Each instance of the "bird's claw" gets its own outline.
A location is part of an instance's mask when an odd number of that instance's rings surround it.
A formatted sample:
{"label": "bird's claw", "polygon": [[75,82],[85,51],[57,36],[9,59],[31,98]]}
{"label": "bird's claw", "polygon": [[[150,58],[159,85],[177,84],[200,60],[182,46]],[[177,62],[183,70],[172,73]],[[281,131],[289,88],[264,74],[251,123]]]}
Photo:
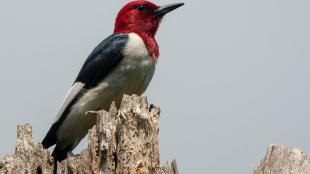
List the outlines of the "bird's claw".
{"label": "bird's claw", "polygon": [[85,116],[93,115],[97,115],[98,113],[98,111],[91,110],[93,111],[89,111],[85,112]]}

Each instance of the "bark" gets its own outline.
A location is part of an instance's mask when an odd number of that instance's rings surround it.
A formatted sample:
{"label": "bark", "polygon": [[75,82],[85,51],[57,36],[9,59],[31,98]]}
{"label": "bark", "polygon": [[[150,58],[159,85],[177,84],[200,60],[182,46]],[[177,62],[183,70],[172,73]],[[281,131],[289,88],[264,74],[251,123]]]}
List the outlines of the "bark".
{"label": "bark", "polygon": [[264,158],[261,162],[259,166],[255,168],[254,174],[310,174],[310,162],[307,157],[305,153],[301,150],[296,148],[288,148],[278,145],[270,145]]}
{"label": "bark", "polygon": [[[149,106],[145,97],[134,96],[124,96],[120,109],[117,109],[113,103],[109,112],[104,111],[90,112],[86,115],[97,117],[97,123],[89,132],[88,148],[83,150],[77,155],[69,154],[67,159],[58,164],[56,172],[59,174],[113,174],[146,174],[150,173],[171,174],[178,174],[175,160],[171,163],[167,163],[164,167],[160,168],[158,137],[159,130],[158,125],[160,110],[158,107]],[[17,137],[15,154],[0,157],[0,173],[10,174],[21,173],[37,173],[52,174],[54,170],[54,161],[47,150],[43,148],[41,144],[36,142],[32,138],[32,130],[30,125],[25,125],[17,127]]]}
{"label": "bark", "polygon": [[[88,147],[76,155],[69,154],[67,159],[57,165],[57,169],[55,171],[59,174],[154,174],[179,174],[175,160],[168,164],[168,162],[162,167],[160,167],[158,137],[159,130],[158,125],[160,111],[159,107],[149,106],[145,97],[139,97],[135,96],[124,96],[119,110],[112,104],[109,112],[103,111],[93,112],[89,112],[87,116],[97,117],[97,124],[89,131],[88,140]],[[47,149],[44,149],[42,145],[32,139],[32,129],[30,125],[17,126],[17,136],[15,153],[11,155],[0,156],[0,174],[53,174],[55,168],[53,159]],[[303,151],[295,148],[288,148],[278,145],[270,145],[264,158],[261,162],[259,166],[255,168],[254,174],[310,174],[310,162]]]}

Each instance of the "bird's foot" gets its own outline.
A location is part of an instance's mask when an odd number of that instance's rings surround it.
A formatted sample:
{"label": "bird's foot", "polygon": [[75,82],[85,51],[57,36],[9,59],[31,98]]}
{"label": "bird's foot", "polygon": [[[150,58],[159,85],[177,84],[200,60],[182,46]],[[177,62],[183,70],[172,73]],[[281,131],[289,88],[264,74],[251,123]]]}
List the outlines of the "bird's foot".
{"label": "bird's foot", "polygon": [[85,112],[85,116],[97,115],[100,110],[100,108],[96,108],[95,110],[92,110]]}
{"label": "bird's foot", "polygon": [[85,112],[85,116],[93,116],[98,114],[98,111],[93,110]]}

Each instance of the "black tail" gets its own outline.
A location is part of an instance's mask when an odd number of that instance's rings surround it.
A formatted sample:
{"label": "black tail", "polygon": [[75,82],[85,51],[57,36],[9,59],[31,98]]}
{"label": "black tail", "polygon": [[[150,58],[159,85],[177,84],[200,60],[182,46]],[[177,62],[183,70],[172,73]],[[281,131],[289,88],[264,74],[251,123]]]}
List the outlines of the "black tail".
{"label": "black tail", "polygon": [[71,151],[71,148],[66,148],[62,149],[58,147],[60,146],[56,145],[52,153],[53,158],[54,156],[55,161],[61,162],[62,161],[67,158],[67,153]]}
{"label": "black tail", "polygon": [[52,146],[57,143],[56,131],[58,127],[58,124],[53,124],[52,126],[45,137],[44,138],[42,142],[42,144],[44,148],[48,148]]}
{"label": "black tail", "polygon": [[61,150],[63,149],[60,149],[58,145],[56,145],[53,151],[52,155],[54,158],[54,167],[53,174],[57,174],[57,162],[60,162],[67,158],[67,152],[69,152],[65,149]]}

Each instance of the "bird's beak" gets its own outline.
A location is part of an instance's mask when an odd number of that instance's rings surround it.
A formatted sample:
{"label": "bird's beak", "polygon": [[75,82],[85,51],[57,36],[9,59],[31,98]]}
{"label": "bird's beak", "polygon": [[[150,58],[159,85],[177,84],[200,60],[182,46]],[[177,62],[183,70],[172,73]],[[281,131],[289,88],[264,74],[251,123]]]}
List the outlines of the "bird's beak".
{"label": "bird's beak", "polygon": [[172,4],[159,7],[159,9],[154,11],[154,12],[156,15],[157,16],[163,16],[168,13],[184,5],[184,3],[176,3]]}

